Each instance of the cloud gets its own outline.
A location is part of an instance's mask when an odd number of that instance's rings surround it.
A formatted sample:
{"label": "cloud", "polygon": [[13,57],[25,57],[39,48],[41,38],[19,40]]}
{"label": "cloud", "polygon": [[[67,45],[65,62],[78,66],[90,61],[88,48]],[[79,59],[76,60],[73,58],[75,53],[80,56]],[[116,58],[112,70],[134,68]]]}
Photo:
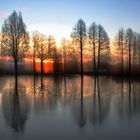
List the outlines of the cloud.
{"label": "cloud", "polygon": [[42,33],[47,35],[51,35],[55,37],[56,41],[60,43],[61,39],[63,38],[70,39],[70,34],[72,30],[72,27],[69,25],[62,24],[52,23],[41,23],[37,24],[29,25],[27,26],[29,31],[32,32],[32,31],[36,31],[36,30]]}

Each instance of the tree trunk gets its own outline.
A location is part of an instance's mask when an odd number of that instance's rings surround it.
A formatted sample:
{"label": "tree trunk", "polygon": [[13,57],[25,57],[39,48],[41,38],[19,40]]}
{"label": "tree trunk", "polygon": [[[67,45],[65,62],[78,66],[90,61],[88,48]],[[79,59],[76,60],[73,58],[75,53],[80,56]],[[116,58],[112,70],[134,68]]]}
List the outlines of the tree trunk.
{"label": "tree trunk", "polygon": [[83,75],[83,45],[82,40],[81,38],[80,43],[81,55],[81,75]]}
{"label": "tree trunk", "polygon": [[64,60],[64,82],[65,92],[65,96],[67,92],[66,79],[66,53],[65,51]]}
{"label": "tree trunk", "polygon": [[[122,59],[121,57],[122,61],[122,75],[124,73],[123,68],[124,68],[123,64],[124,66],[123,59],[123,44],[122,45]],[[123,41],[121,42],[123,43]]]}
{"label": "tree trunk", "polygon": [[17,58],[15,58],[15,90],[17,93],[18,82],[17,75],[18,77],[17,66]]}
{"label": "tree trunk", "polygon": [[34,50],[33,61],[33,67],[34,79],[34,96],[35,94],[35,72],[36,74],[35,69],[35,52]]}
{"label": "tree trunk", "polygon": [[64,58],[64,74],[66,78],[66,55]]}
{"label": "tree trunk", "polygon": [[41,58],[41,75],[43,75],[43,60]]}
{"label": "tree trunk", "polygon": [[139,50],[139,75],[140,73],[140,48]]}
{"label": "tree trunk", "polygon": [[43,90],[43,60],[41,58],[41,90]]}
{"label": "tree trunk", "polygon": [[35,76],[35,53],[34,51],[33,60],[33,70]]}
{"label": "tree trunk", "polygon": [[131,41],[129,41],[129,74],[131,74]]}
{"label": "tree trunk", "polygon": [[96,67],[96,60],[95,47],[95,43],[93,43],[93,58],[94,56],[93,60],[94,62],[93,65],[95,74],[96,76],[96,70],[97,72]]}
{"label": "tree trunk", "polygon": [[133,75],[134,74],[135,68],[135,60],[134,49],[133,51],[133,57],[132,70]]}
{"label": "tree trunk", "polygon": [[99,75],[100,67],[100,52],[101,46],[100,37],[99,37],[98,50],[98,73]]}

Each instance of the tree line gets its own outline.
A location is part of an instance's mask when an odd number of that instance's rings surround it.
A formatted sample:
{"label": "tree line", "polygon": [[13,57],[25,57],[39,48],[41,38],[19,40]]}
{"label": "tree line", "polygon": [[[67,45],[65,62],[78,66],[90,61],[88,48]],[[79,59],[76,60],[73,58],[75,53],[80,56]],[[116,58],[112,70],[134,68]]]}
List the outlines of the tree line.
{"label": "tree line", "polygon": [[116,36],[116,40],[115,44],[118,57],[119,62],[118,63],[120,67],[119,71],[117,71],[123,74],[130,74],[128,75],[134,74],[138,74],[140,71],[140,33],[137,32],[132,30],[133,29],[129,28],[125,30],[124,28],[120,28]]}
{"label": "tree line", "polygon": [[139,74],[140,70],[140,34],[134,31],[130,28],[126,29],[120,28],[113,43],[113,47],[110,43],[110,39],[107,32],[102,25],[98,24],[94,22],[87,28],[86,23],[81,19],[78,20],[73,29],[71,35],[71,40],[63,39],[62,40],[59,48],[53,36],[47,36],[36,31],[31,34],[27,31],[26,25],[23,20],[21,12],[13,11],[10,16],[6,18],[2,26],[1,33],[1,56],[12,56],[15,67],[15,72],[16,78],[18,73],[18,62],[24,61],[22,60],[27,57],[32,58],[33,62],[33,73],[36,74],[36,70],[35,66],[38,59],[40,60],[41,69],[40,74],[43,75],[44,73],[43,66],[46,59],[51,59],[53,63],[53,74],[60,73],[65,75],[71,73],[78,73],[82,75],[85,73],[89,73],[97,75],[100,74],[130,74],[128,75],[135,74]]}

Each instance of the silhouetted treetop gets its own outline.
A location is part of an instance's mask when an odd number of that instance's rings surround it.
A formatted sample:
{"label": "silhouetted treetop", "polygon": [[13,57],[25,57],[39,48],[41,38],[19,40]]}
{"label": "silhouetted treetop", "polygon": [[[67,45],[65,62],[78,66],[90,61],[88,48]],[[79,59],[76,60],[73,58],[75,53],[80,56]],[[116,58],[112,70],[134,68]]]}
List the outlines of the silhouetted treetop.
{"label": "silhouetted treetop", "polygon": [[27,31],[26,30],[26,26],[23,20],[21,12],[17,13],[16,11],[13,11],[11,15],[6,19],[5,20],[3,25],[2,26],[2,31],[1,48],[1,53],[6,55],[10,55],[11,56],[18,61],[23,55],[28,50],[29,36]]}
{"label": "silhouetted treetop", "polygon": [[85,22],[81,19],[79,19],[77,23],[73,29],[73,31],[71,35],[74,39],[74,37],[78,38],[82,38],[86,37],[86,26]]}

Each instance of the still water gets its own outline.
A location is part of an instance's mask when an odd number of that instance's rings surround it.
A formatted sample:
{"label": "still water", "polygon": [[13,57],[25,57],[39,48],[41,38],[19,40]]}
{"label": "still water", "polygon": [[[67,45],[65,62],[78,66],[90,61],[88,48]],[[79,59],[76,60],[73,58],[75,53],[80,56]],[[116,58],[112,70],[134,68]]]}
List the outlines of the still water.
{"label": "still water", "polygon": [[0,140],[69,140],[89,140],[93,139],[98,140],[125,140],[140,140],[140,81],[138,80],[117,79],[110,77],[101,77],[97,78],[90,76],[84,76],[82,81],[80,76],[58,77],[47,76],[40,80],[40,76],[35,78],[31,76],[18,76],[18,84],[16,87],[13,76],[4,76],[0,78]]}

